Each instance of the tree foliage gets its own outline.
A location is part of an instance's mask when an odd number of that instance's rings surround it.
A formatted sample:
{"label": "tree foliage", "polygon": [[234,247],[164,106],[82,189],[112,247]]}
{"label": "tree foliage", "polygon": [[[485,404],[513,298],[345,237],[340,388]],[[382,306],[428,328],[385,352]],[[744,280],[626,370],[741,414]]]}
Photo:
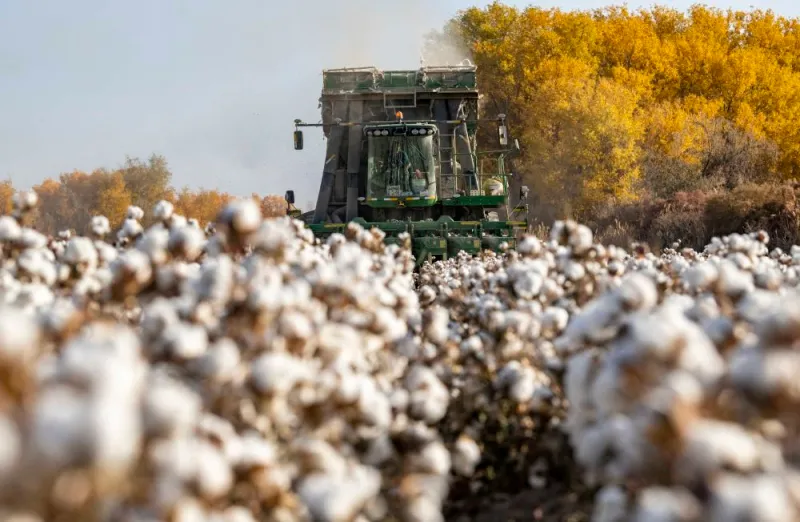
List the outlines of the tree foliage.
{"label": "tree foliage", "polygon": [[520,139],[524,154],[515,167],[542,202],[563,201],[557,212],[584,213],[602,204],[625,203],[647,195],[669,196],[680,190],[728,188],[745,183],[796,180],[800,174],[800,32],[800,20],[782,17],[765,10],[740,11],[722,10],[696,5],[685,12],[662,6],[634,11],[615,6],[589,11],[566,11],[536,7],[516,8],[496,2],[483,8],[466,9],[430,38],[427,54],[435,55],[436,46],[464,47],[478,68],[479,84],[484,96],[483,109],[489,116],[506,113],[513,134]]}
{"label": "tree foliage", "polygon": [[[170,185],[172,176],[165,158],[154,154],[145,161],[128,157],[121,167],[112,170],[100,168],[88,173],[76,170],[60,174],[57,178],[49,178],[31,188],[37,193],[40,202],[35,215],[35,226],[45,233],[53,235],[62,230],[73,230],[84,234],[92,216],[105,215],[113,227],[119,227],[125,218],[128,207],[135,204],[145,211],[144,223],[152,223],[152,211],[157,201],[166,200],[173,204],[176,212],[188,218],[195,218],[202,224],[214,221],[222,207],[236,196],[214,189],[191,190],[186,187],[178,191]],[[285,203],[282,197],[273,195],[262,196],[251,194],[261,206],[264,215],[269,218],[286,215]],[[10,181],[0,182],[0,214],[10,214],[15,188]]]}

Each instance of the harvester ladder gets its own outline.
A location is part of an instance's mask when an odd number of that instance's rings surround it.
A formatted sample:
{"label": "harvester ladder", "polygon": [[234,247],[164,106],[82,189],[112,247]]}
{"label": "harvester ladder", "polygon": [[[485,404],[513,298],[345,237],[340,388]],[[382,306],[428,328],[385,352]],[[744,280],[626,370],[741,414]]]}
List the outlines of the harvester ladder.
{"label": "harvester ladder", "polygon": [[455,148],[454,141],[455,134],[440,134],[439,148],[438,153],[438,159],[440,167],[441,185],[442,195],[445,196],[445,190],[453,193],[448,195],[455,195],[458,189],[457,182],[455,175],[455,169],[453,152]]}

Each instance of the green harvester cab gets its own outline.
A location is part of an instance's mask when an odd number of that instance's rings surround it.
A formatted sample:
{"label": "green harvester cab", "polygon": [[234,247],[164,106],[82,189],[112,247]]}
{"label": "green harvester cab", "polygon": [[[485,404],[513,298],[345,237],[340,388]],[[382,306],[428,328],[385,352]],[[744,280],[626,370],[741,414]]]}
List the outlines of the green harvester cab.
{"label": "green harvester cab", "polygon": [[[475,65],[424,67],[417,70],[382,71],[373,67],[323,70],[323,87],[320,102],[322,121],[313,125],[295,119],[294,148],[303,150],[303,127],[321,127],[327,143],[322,176],[315,209],[304,214],[294,208],[294,192],[286,192],[290,215],[299,216],[320,239],[341,231],[351,222],[382,230],[388,243],[397,243],[401,234],[409,234],[417,264],[455,256],[461,251],[476,255],[484,250],[500,251],[515,247],[519,233],[528,229],[527,188],[519,186],[519,180],[506,170],[506,161],[520,152],[517,139],[510,147],[505,114],[489,119],[478,119],[479,101]],[[477,141],[486,123],[496,126],[497,145],[490,150],[478,150]],[[516,195],[517,202],[511,206],[511,193]]]}

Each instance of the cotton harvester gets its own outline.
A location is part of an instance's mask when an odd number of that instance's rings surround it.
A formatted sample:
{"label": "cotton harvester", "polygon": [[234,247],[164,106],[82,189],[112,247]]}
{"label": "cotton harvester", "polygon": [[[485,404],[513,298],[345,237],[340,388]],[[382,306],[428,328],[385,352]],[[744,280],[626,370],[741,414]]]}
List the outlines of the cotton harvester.
{"label": "cotton harvester", "polygon": [[[496,251],[515,247],[517,234],[528,227],[527,187],[518,187],[520,201],[512,209],[509,194],[513,175],[506,172],[505,160],[520,152],[518,140],[509,145],[505,114],[489,120],[478,119],[479,96],[474,65],[462,65],[403,71],[381,71],[374,68],[339,69],[323,71],[323,87],[320,103],[323,122],[312,125],[295,119],[294,146],[297,151],[303,148],[303,127],[321,127],[328,144],[319,192],[315,209],[302,215],[308,227],[321,239],[344,229],[348,222],[357,222],[367,229],[377,227],[386,234],[386,243],[400,242],[399,235],[408,232],[418,266],[427,260],[446,259],[463,250],[473,255],[486,249]],[[499,145],[495,150],[477,151],[478,128],[486,122],[496,125]],[[294,203],[294,192],[289,190],[285,198],[291,207]]]}

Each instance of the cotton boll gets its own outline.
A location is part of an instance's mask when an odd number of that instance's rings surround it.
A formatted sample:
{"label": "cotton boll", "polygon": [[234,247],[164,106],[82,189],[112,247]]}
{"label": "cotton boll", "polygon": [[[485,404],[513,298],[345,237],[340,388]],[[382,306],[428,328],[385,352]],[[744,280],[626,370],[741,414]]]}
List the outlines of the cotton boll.
{"label": "cotton boll", "polygon": [[[593,512],[592,519],[595,522],[622,522],[626,520],[628,500],[623,489],[617,486],[606,486],[598,493]],[[646,522],[650,522],[649,518]]]}
{"label": "cotton boll", "polygon": [[445,416],[449,402],[449,394],[447,389],[430,369],[417,365],[410,370],[406,376],[404,384],[409,393],[409,414],[413,417],[429,423],[436,423]]}
{"label": "cotton boll", "polygon": [[150,380],[143,402],[145,428],[148,434],[163,436],[186,433],[190,431],[199,418],[201,407],[201,403],[199,397],[189,389],[168,377],[158,375]]}
{"label": "cotton boll", "polygon": [[4,415],[0,415],[0,482],[5,481],[6,477],[10,477],[20,458],[22,447],[22,438],[18,427],[13,420]]}
{"label": "cotton boll", "polygon": [[199,373],[206,377],[219,382],[227,382],[234,378],[241,359],[239,349],[231,339],[223,338],[212,344],[208,350],[197,362],[196,368]]}
{"label": "cotton boll", "polygon": [[702,519],[702,508],[696,498],[688,490],[652,487],[644,490],[639,496],[633,518],[635,522],[693,522]]}
{"label": "cotton boll", "polygon": [[208,347],[208,339],[206,331],[202,326],[189,324],[178,322],[166,326],[163,333],[163,337],[164,341],[168,347],[169,354],[176,359],[184,361],[198,358],[204,355]]}
{"label": "cotton boll", "polygon": [[253,362],[251,372],[251,381],[256,390],[263,394],[285,395],[297,382],[311,377],[312,373],[310,368],[306,363],[287,354],[278,353],[264,354]]}
{"label": "cotton boll", "polygon": [[110,233],[111,229],[109,221],[105,216],[93,216],[90,222],[90,227],[91,233],[97,236],[102,237]]}
{"label": "cotton boll", "polygon": [[779,476],[762,475],[753,477],[747,477],[730,474],[724,474],[716,479],[712,484],[711,498],[708,516],[708,521],[719,522],[734,520],[749,520],[762,522],[787,522],[795,520],[799,514],[792,504]]}
{"label": "cotton boll", "polygon": [[457,440],[454,446],[451,457],[453,470],[457,473],[464,476],[471,476],[474,472],[476,465],[480,462],[481,453],[480,449],[476,442],[471,438],[465,435],[461,435]]}
{"label": "cotton boll", "polygon": [[358,467],[345,478],[330,477],[323,474],[317,474],[309,476],[300,483],[298,490],[300,497],[314,519],[323,522],[343,522],[349,520],[353,520],[364,507],[367,501],[377,493],[380,487],[380,477],[377,472],[368,468]]}
{"label": "cotton boll", "polygon": [[17,242],[21,239],[22,229],[17,221],[12,216],[0,216],[0,242],[7,243]]}
{"label": "cotton boll", "polygon": [[174,206],[169,202],[165,200],[161,200],[154,206],[153,213],[154,218],[160,221],[168,221],[173,214],[174,210]]}
{"label": "cotton boll", "polygon": [[217,499],[222,497],[230,490],[234,483],[234,479],[232,471],[224,455],[211,445],[207,443],[199,442],[195,450],[195,455],[197,463],[197,486],[200,493],[203,497],[211,499]]}
{"label": "cotton boll", "polygon": [[90,412],[89,405],[79,393],[66,386],[54,386],[43,392],[36,402],[30,421],[30,443],[39,462],[48,469],[55,469],[71,465],[79,465],[89,463],[91,441],[89,435],[89,418]]}

